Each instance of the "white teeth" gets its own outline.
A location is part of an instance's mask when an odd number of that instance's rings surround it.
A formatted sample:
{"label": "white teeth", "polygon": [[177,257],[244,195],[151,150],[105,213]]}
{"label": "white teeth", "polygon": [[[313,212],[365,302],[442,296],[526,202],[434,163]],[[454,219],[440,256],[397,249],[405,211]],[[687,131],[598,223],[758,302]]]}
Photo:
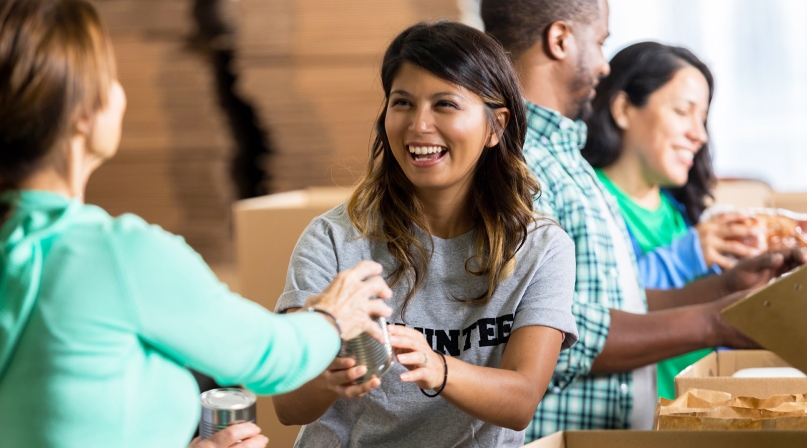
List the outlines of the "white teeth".
{"label": "white teeth", "polygon": [[680,157],[686,160],[691,161],[694,159],[694,154],[690,151],[683,149],[675,149],[675,151],[679,157]]}
{"label": "white teeth", "polygon": [[424,146],[420,147],[412,146],[408,146],[409,153],[418,154],[428,154],[437,153],[441,152],[443,148],[439,146]]}

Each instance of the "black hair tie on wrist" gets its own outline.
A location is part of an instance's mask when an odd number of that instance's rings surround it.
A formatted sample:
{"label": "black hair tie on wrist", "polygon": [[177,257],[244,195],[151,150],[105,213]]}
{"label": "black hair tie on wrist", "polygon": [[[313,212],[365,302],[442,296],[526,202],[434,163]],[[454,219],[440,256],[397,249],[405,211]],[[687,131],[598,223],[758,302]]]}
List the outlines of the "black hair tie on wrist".
{"label": "black hair tie on wrist", "polygon": [[444,389],[446,385],[448,372],[447,371],[447,363],[446,358],[444,354],[440,352],[435,350],[435,354],[436,353],[441,356],[443,362],[444,368],[444,377],[443,382],[439,389],[433,394],[429,394],[422,389],[420,389],[423,394],[428,397],[431,398],[437,397]]}

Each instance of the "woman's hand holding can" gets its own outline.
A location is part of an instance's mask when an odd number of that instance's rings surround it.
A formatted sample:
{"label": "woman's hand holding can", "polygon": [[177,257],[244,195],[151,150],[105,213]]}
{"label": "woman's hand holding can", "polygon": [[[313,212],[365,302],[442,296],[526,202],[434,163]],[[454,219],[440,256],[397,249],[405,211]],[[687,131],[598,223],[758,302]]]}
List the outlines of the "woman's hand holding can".
{"label": "woman's hand holding can", "polygon": [[247,422],[232,425],[216,433],[208,439],[201,440],[197,437],[191,443],[188,448],[265,448],[270,440],[265,436],[260,434],[261,430],[256,424]]}
{"label": "woman's hand holding can", "polygon": [[376,387],[380,386],[381,381],[378,377],[374,376],[368,381],[361,383],[355,382],[367,372],[367,366],[361,365],[356,365],[356,359],[349,357],[337,357],[325,371],[323,375],[327,385],[328,389],[345,398],[353,398],[363,396]]}
{"label": "woman's hand holding can", "polygon": [[379,264],[371,261],[362,261],[355,266],[338,274],[331,283],[322,293],[309,297],[304,308],[315,308],[326,312],[335,318],[335,326],[342,332],[341,336],[343,340],[352,339],[365,332],[371,335],[379,341],[383,341],[383,332],[371,317],[377,316],[390,317],[392,310],[381,300],[372,300],[373,297],[387,299],[392,296],[392,291],[380,276],[383,267]]}

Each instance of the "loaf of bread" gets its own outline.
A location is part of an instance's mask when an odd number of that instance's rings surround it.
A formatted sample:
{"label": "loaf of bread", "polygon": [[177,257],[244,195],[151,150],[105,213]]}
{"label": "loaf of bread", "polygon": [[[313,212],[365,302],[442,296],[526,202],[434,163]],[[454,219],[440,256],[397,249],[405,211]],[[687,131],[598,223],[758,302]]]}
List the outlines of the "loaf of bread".
{"label": "loaf of bread", "polygon": [[759,234],[763,236],[757,239],[747,238],[742,242],[751,246],[754,246],[762,250],[796,247],[807,248],[807,220],[800,220],[784,214],[774,211],[770,213],[757,213],[750,216],[743,221],[747,226],[758,227],[763,230]]}

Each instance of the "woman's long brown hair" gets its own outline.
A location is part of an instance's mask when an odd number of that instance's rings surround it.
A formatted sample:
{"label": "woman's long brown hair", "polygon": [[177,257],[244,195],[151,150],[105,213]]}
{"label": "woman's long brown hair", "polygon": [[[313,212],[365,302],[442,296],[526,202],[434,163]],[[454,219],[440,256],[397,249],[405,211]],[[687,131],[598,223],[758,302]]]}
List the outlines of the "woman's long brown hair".
{"label": "woman's long brown hair", "polygon": [[[402,317],[410,300],[423,282],[433,247],[427,247],[416,235],[417,228],[428,229],[420,204],[415,196],[413,187],[393,156],[384,125],[392,82],[403,62],[412,63],[449,82],[465,88],[479,96],[487,106],[488,124],[501,138],[496,146],[484,149],[475,169],[471,190],[472,218],[476,232],[475,255],[466,261],[465,270],[472,275],[487,277],[487,290],[479,296],[459,299],[474,303],[488,303],[498,284],[512,273],[515,265],[515,254],[525,241],[531,224],[534,220],[533,198],[540,194],[539,184],[526,165],[522,150],[526,132],[526,117],[518,79],[503,49],[496,41],[480,31],[458,23],[439,22],[434,24],[417,24],[404,31],[393,40],[385,54],[381,70],[381,78],[385,96],[385,105],[375,124],[376,135],[366,172],[348,202],[347,209],[350,219],[362,236],[384,243],[399,263],[388,279],[391,287],[406,279],[409,287],[401,312]],[[493,118],[492,110],[506,106],[510,113],[510,119],[503,129]]]}

